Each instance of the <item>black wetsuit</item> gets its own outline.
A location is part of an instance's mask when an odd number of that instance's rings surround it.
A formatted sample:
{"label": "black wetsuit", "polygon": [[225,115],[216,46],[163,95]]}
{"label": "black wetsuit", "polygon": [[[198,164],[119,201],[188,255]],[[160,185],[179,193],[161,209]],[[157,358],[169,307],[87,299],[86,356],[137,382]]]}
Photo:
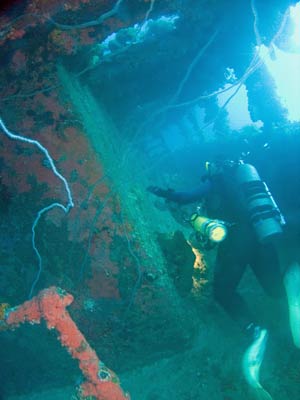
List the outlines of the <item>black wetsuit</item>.
{"label": "black wetsuit", "polygon": [[[283,287],[282,276],[276,248],[273,244],[264,244],[260,243],[251,224],[248,216],[239,200],[239,195],[237,187],[229,170],[226,174],[219,175],[213,179],[204,182],[195,190],[188,192],[169,191],[165,198],[180,204],[186,204],[205,199],[207,207],[208,216],[229,222],[234,224],[229,230],[227,238],[219,244],[214,276],[214,294],[216,299],[232,317],[240,321],[243,326],[253,322],[257,322],[243,299],[237,291],[238,285],[248,265],[249,265],[266,293],[274,298],[283,294]],[[219,201],[215,202],[218,196]]]}

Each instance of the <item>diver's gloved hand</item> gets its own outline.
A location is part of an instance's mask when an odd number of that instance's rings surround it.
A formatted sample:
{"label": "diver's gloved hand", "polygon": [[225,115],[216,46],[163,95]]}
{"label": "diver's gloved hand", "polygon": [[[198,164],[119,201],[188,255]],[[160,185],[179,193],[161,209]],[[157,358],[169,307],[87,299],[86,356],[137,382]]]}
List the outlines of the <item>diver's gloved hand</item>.
{"label": "diver's gloved hand", "polygon": [[170,189],[163,189],[156,186],[149,186],[148,188],[147,186],[147,191],[148,191],[153,194],[159,197],[166,198],[164,199],[169,199],[174,191],[175,190],[168,188]]}

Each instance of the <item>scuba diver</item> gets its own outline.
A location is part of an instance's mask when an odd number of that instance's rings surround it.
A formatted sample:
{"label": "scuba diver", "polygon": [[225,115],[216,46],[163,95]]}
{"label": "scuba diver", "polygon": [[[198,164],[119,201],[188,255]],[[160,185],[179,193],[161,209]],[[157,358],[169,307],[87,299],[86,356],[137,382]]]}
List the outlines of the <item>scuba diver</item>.
{"label": "scuba diver", "polygon": [[245,328],[251,327],[255,334],[255,339],[245,354],[244,367],[244,374],[249,384],[260,390],[261,386],[258,381],[259,367],[263,356],[268,330],[259,328],[261,321],[257,321],[237,289],[247,267],[250,266],[260,284],[266,293],[273,297],[280,297],[286,291],[289,307],[291,329],[294,343],[300,349],[300,263],[296,260],[292,259],[287,262],[283,259],[284,250],[286,223],[282,214],[265,182],[263,182],[254,166],[240,159],[235,160],[220,159],[211,163],[206,163],[206,175],[202,177],[202,181],[198,187],[192,191],[178,192],[171,189],[166,190],[152,185],[146,189],[157,196],[182,205],[204,200],[206,213],[200,207],[191,217],[189,221],[194,229],[196,236],[204,248],[209,249],[218,244],[213,286],[215,299],[227,312]]}
{"label": "scuba diver", "polygon": [[[282,276],[276,250],[273,243],[282,232],[284,218],[272,197],[266,185],[260,178],[255,168],[251,164],[246,164],[241,160],[236,161],[226,160],[206,164],[207,173],[202,179],[201,185],[195,190],[188,192],[177,192],[171,189],[166,190],[156,187],[148,187],[149,191],[158,196],[179,204],[186,204],[205,199],[205,206],[208,219],[199,212],[192,215],[190,222],[199,234],[200,241],[206,241],[205,247],[213,246],[214,242],[220,242],[217,254],[213,285],[215,298],[225,309],[232,316],[246,326],[254,320],[246,304],[237,291],[237,287],[248,265],[251,267],[258,280],[266,292],[274,297],[283,293]],[[216,228],[220,235],[220,239],[209,237],[215,232]],[[212,221],[209,226],[208,221]]]}

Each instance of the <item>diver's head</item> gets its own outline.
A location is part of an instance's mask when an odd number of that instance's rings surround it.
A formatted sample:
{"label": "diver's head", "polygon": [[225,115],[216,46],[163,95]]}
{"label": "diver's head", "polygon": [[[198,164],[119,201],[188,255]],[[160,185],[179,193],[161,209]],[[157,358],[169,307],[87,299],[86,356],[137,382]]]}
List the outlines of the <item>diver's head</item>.
{"label": "diver's head", "polygon": [[205,167],[207,175],[209,178],[217,177],[231,170],[235,167],[241,164],[243,164],[243,160],[239,159],[236,159],[216,157],[216,159],[212,161],[208,161],[205,163]]}
{"label": "diver's head", "polygon": [[212,161],[213,162],[207,161],[205,163],[205,169],[208,176],[210,177],[222,174],[222,170],[221,165],[216,162]]}

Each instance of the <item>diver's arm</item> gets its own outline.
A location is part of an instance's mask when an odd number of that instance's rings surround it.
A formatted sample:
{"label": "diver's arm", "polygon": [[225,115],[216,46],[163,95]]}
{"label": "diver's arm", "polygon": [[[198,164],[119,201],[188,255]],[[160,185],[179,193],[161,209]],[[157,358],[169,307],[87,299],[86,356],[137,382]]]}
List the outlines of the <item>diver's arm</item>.
{"label": "diver's arm", "polygon": [[207,180],[195,189],[190,191],[175,191],[172,189],[162,189],[158,187],[152,186],[148,187],[147,190],[155,195],[177,203],[180,204],[187,204],[195,202],[201,200],[205,196],[211,191],[211,182]]}

